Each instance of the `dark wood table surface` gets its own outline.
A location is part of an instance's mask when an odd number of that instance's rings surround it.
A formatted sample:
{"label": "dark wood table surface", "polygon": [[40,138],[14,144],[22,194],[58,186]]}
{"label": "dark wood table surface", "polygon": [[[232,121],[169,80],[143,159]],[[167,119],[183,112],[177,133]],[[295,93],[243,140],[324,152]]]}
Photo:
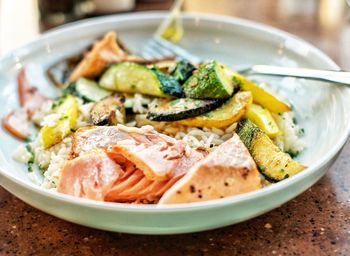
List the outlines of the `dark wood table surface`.
{"label": "dark wood table surface", "polygon": [[[31,207],[0,188],[0,255],[350,255],[350,142],[348,142],[334,165],[318,183],[296,198],[274,210],[266,214],[243,223],[215,230],[199,233],[170,236],[156,236],[134,235],[106,232],[80,226],[53,217]],[[185,2],[185,9],[198,11],[219,13],[252,19],[281,28],[300,36],[316,45],[326,52],[344,68],[350,68],[350,55],[346,48],[350,42],[350,26],[346,16],[346,7],[330,4],[340,4],[338,0],[308,1],[256,0],[252,1],[240,0],[217,0],[215,5],[210,0],[191,0]],[[169,0],[164,3],[150,6],[145,3],[137,5],[137,10],[154,9],[161,9],[169,6]],[[330,11],[339,10],[335,17]]]}

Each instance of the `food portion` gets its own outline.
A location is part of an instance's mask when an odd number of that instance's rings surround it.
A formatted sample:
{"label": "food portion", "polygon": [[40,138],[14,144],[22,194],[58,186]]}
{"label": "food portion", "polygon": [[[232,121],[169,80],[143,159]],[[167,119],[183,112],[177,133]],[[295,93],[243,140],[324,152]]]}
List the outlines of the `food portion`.
{"label": "food portion", "polygon": [[17,138],[26,141],[14,154],[15,159],[27,164],[29,177],[40,186],[73,196],[101,201],[144,204],[171,204],[188,203],[219,199],[253,191],[297,174],[307,168],[293,159],[306,148],[301,138],[304,132],[297,124],[290,106],[248,79],[215,60],[208,61],[198,65],[185,60],[176,60],[172,57],[161,60],[146,60],[130,54],[118,41],[116,33],[109,32],[86,52],[77,54],[59,62],[48,69],[48,76],[62,92],[53,99],[42,96],[37,89],[28,82],[23,68],[18,74],[18,87],[20,108],[3,117],[3,128]]}
{"label": "food portion", "polygon": [[244,145],[235,133],[232,138],[228,140],[219,146],[215,150],[189,170],[187,174],[170,189],[165,193],[160,202],[162,204],[186,203],[218,199],[253,191],[261,187],[261,179],[255,163]]}
{"label": "food portion", "polygon": [[251,121],[248,119],[238,122],[237,132],[240,137],[248,149],[262,174],[267,178],[273,181],[279,181],[294,175],[301,171],[305,169],[305,167],[292,159],[290,155],[284,152],[277,146],[273,142],[270,138]]}

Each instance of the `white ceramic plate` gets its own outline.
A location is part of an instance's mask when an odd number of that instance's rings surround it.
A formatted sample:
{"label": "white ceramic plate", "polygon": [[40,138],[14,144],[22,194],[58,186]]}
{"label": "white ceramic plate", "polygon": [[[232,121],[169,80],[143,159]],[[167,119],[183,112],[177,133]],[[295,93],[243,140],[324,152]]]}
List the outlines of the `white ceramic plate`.
{"label": "white ceramic plate", "polygon": [[[263,189],[242,195],[208,202],[169,206],[137,205],[98,202],[76,198],[43,189],[33,184],[26,175],[26,168],[12,160],[11,155],[19,143],[1,129],[0,133],[0,184],[22,200],[35,207],[60,218],[76,223],[105,230],[144,234],[170,234],[200,231],[237,223],[257,216],[275,208],[301,193],[315,183],[322,176],[333,162],[348,136],[350,128],[350,89],[321,83],[300,81],[296,86],[284,87],[280,84],[286,84],[286,80],[265,78],[263,80],[271,82],[280,95],[288,96],[295,109],[301,126],[305,128],[308,147],[299,160],[310,168],[295,176]],[[201,57],[216,59],[237,67],[254,64],[300,65],[298,66],[331,69],[339,68],[327,56],[309,44],[287,33],[249,21],[219,16],[188,14],[184,15],[185,35],[181,45]],[[110,30],[115,30],[128,47],[135,50],[141,47],[164,17],[164,13],[148,13],[126,14],[88,20],[65,26],[42,36],[37,40],[9,54],[0,61],[0,86],[1,116],[17,106],[16,75],[21,65],[28,67],[30,80],[46,93],[53,95],[55,91],[44,75],[45,68],[59,59],[77,51],[99,36]]]}

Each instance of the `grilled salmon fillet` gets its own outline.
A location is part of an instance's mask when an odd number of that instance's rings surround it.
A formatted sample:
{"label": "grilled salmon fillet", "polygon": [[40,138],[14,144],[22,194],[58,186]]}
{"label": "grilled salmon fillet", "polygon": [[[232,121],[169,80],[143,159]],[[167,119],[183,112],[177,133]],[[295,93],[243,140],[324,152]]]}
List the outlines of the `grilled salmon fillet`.
{"label": "grilled salmon fillet", "polygon": [[188,171],[193,164],[204,158],[203,154],[190,148],[184,141],[177,140],[168,136],[158,133],[150,126],[145,126],[141,128],[133,128],[120,125],[116,126],[107,126],[83,128],[75,132],[73,139],[72,154],[72,158],[76,157],[96,148],[102,148],[107,149],[107,153],[111,155],[121,155],[136,165],[138,169],[142,170],[149,180],[167,180],[175,175],[179,175]]}
{"label": "grilled salmon fillet", "polygon": [[112,63],[121,61],[127,57],[127,53],[121,49],[117,42],[117,36],[115,32],[110,32],[105,35],[103,39],[95,43],[91,51],[86,54],[86,55],[73,71],[69,78],[70,83],[71,82],[75,81],[81,77],[94,77],[101,74],[107,65]]}
{"label": "grilled salmon fillet", "polygon": [[105,152],[96,150],[69,161],[63,166],[57,188],[57,191],[74,196],[96,200],[103,201],[106,195],[121,175],[124,173],[120,165],[114,162]]}
{"label": "grilled salmon fillet", "polygon": [[[164,193],[183,177],[192,166],[204,158],[203,154],[190,148],[186,143],[156,132],[152,127],[131,128],[119,125],[115,126],[92,127],[80,129],[75,133],[73,140],[73,159],[67,162],[62,171],[58,191],[77,196],[98,200],[121,202],[157,203]],[[105,174],[111,175],[111,179],[106,182]],[[102,181],[96,181],[97,177],[102,177]],[[100,161],[107,164],[99,165]]]}
{"label": "grilled salmon fillet", "polygon": [[164,194],[159,202],[161,204],[171,204],[197,202],[211,200],[240,194],[252,191],[261,187],[261,180],[255,163],[243,143],[236,133],[232,138],[222,144],[205,158],[192,167],[186,175],[175,184]]}

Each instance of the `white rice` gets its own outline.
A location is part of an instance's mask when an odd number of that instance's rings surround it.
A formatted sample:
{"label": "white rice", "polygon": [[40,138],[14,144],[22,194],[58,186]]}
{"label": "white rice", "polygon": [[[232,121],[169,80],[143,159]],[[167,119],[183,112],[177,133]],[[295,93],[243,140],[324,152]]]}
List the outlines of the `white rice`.
{"label": "white rice", "polygon": [[[68,160],[71,149],[72,139],[70,136],[65,138],[59,143],[48,149],[44,149],[41,142],[40,133],[34,141],[28,144],[32,152],[31,154],[25,146],[20,146],[13,156],[14,159],[20,162],[27,163],[34,153],[34,163],[40,170],[44,170],[43,179],[40,186],[50,189],[56,189],[61,169],[64,163]],[[49,125],[54,124],[56,120],[60,118],[60,116],[54,113],[52,109],[52,102],[48,102],[42,106],[40,110],[33,115],[33,121],[38,124],[43,125]],[[85,127],[83,126],[89,125],[90,117],[90,113],[93,103],[86,103],[84,104],[82,100],[78,99],[78,105],[79,113],[77,121],[76,128]],[[29,176],[34,182],[38,182],[36,175],[31,171]]]}
{"label": "white rice", "polygon": [[297,125],[294,121],[294,112],[286,112],[279,115],[273,115],[274,118],[279,128],[283,131],[283,135],[276,138],[275,142],[282,150],[291,154],[292,155],[297,155],[304,150],[306,146],[304,141],[302,137],[305,131]]}

